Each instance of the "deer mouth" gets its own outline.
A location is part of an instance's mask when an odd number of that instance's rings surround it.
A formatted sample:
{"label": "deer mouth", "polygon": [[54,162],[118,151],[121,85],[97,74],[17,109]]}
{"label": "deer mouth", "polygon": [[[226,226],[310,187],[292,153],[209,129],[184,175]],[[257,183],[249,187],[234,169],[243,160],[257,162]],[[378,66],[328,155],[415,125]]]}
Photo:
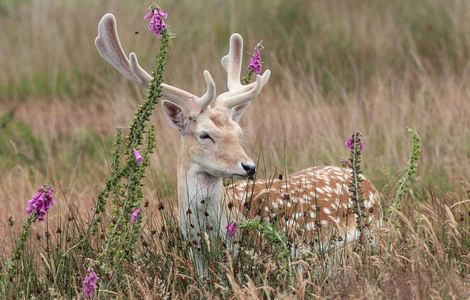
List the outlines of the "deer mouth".
{"label": "deer mouth", "polygon": [[242,179],[251,178],[255,175],[254,174],[250,175],[251,174],[247,174],[233,173],[230,177],[238,179]]}

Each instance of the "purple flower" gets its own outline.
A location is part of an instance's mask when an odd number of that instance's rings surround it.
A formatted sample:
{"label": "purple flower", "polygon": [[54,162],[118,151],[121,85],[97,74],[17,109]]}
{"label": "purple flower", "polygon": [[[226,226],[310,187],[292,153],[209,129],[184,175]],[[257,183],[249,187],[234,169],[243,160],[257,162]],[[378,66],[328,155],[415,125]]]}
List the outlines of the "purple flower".
{"label": "purple flower", "polygon": [[140,153],[137,149],[133,149],[133,154],[135,158],[135,160],[137,164],[141,164],[143,162],[143,158]]}
{"label": "purple flower", "polygon": [[236,223],[232,222],[233,223],[229,223],[226,227],[226,228],[228,235],[232,237],[236,235],[237,231],[237,227]]}
{"label": "purple flower", "polygon": [[260,74],[262,70],[261,53],[262,48],[263,50],[262,42],[260,42],[254,49],[253,53],[252,53],[250,62],[248,66],[248,69],[256,74]]}
{"label": "purple flower", "polygon": [[[346,140],[345,145],[348,149],[352,151],[354,148],[354,142],[352,137],[350,137]],[[364,148],[364,145],[361,141],[359,145],[360,146],[359,149],[360,147],[360,152],[362,152]]]}
{"label": "purple flower", "polygon": [[85,298],[90,298],[92,297],[97,286],[97,283],[100,279],[91,267],[87,269],[87,273],[83,281],[83,293]]}
{"label": "purple flower", "polygon": [[168,14],[157,6],[153,7],[151,7],[153,6],[149,7],[145,16],[143,18],[147,20],[150,19],[150,22],[148,26],[149,31],[153,33],[153,34],[157,36],[161,36],[163,32],[168,27],[163,20],[168,18]]}
{"label": "purple flower", "polygon": [[145,21],[146,20],[152,19],[150,18],[152,17],[154,13],[151,7],[150,6],[147,10],[147,12],[145,16],[144,17]]}
{"label": "purple flower", "polygon": [[131,217],[131,222],[134,226],[136,224],[139,217],[142,211],[142,209],[140,208],[135,208],[132,210]]}
{"label": "purple flower", "polygon": [[34,196],[28,201],[28,207],[24,210],[29,214],[36,213],[38,221],[43,221],[47,212],[51,206],[55,203],[55,199],[53,196],[53,191],[52,187],[48,185],[45,185],[38,189],[38,190]]}

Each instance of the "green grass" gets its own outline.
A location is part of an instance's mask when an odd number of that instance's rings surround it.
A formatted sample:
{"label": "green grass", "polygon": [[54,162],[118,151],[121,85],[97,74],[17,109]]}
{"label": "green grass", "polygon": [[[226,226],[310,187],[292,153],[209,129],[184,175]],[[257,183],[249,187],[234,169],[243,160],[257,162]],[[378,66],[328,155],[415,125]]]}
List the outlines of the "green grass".
{"label": "green grass", "polygon": [[18,164],[30,165],[32,168],[37,167],[44,158],[43,152],[44,144],[33,132],[30,126],[20,121],[14,120],[14,110],[13,110],[0,116],[0,167],[6,169],[10,168]]}

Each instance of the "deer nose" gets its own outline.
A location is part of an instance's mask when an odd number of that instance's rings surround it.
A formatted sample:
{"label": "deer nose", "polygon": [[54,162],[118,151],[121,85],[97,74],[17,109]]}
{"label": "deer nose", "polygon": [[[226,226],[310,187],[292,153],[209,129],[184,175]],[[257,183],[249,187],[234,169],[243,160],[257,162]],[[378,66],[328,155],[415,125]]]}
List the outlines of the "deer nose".
{"label": "deer nose", "polygon": [[256,166],[255,164],[251,162],[252,163],[244,163],[242,162],[241,164],[243,168],[246,172],[248,176],[251,176],[255,174],[256,170]]}

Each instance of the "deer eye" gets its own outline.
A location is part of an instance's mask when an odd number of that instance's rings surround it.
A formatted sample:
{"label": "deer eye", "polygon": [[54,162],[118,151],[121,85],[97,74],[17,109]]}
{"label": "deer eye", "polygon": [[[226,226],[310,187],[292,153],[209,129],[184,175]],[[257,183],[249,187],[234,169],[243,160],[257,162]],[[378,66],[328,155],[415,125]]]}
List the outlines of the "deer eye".
{"label": "deer eye", "polygon": [[199,132],[198,135],[200,139],[209,139],[213,142],[215,143],[214,139],[206,132],[202,131],[203,132]]}

